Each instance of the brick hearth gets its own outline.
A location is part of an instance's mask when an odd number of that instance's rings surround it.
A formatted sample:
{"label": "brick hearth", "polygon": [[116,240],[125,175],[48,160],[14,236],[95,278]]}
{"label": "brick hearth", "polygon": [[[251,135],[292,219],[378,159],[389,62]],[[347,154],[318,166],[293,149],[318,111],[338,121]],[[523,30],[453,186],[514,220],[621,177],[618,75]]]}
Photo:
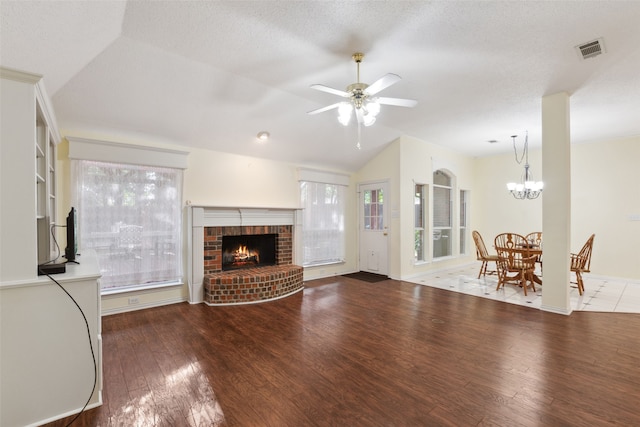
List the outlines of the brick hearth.
{"label": "brick hearth", "polygon": [[209,305],[248,303],[277,299],[295,293],[302,289],[303,279],[303,268],[295,265],[281,265],[228,271],[205,275],[204,280],[205,303]]}

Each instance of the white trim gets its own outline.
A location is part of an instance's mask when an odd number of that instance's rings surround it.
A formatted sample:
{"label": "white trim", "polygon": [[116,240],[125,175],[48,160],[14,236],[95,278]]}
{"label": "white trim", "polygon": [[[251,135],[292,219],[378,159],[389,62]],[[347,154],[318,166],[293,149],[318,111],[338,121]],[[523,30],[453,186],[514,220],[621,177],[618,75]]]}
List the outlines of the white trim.
{"label": "white trim", "polygon": [[[25,427],[36,427],[56,421],[69,416],[75,415],[81,412],[84,408],[78,408],[59,414],[55,415],[46,419],[41,420],[31,424],[26,425]],[[87,405],[84,411],[96,408],[103,405],[102,392],[100,389],[98,392],[98,401]]]}
{"label": "white trim", "polygon": [[185,151],[162,148],[105,141],[73,137],[67,137],[69,144],[69,158],[74,159],[140,165],[171,168],[178,169],[187,169],[189,152]]}
{"label": "white trim", "polygon": [[102,309],[101,315],[104,316],[121,313],[140,310],[144,309],[169,305],[177,303],[182,303],[188,300],[184,297],[176,297],[162,300],[158,300],[146,303],[124,306],[117,307],[109,309]]}
{"label": "white trim", "polygon": [[0,67],[0,78],[7,79],[15,81],[24,83],[37,84],[43,77],[42,75],[23,71],[4,67]]}
{"label": "white trim", "polygon": [[0,78],[34,85],[35,94],[41,107],[39,111],[45,116],[44,119],[53,137],[53,141],[56,145],[62,140],[58,129],[57,122],[52,105],[44,84],[43,76],[39,74],[31,73],[10,68],[0,67]]}
{"label": "white trim", "polygon": [[113,287],[111,288],[101,289],[101,296],[105,296],[116,295],[133,292],[150,290],[155,289],[160,289],[170,287],[181,287],[184,285],[181,280],[171,280],[173,281],[157,282],[149,284],[143,284],[133,285],[129,287],[121,286]]}
{"label": "white trim", "polygon": [[[456,162],[451,161],[450,159],[446,159],[437,157],[431,157],[431,169],[432,167],[431,174],[432,174],[438,170],[444,170],[456,176],[457,176],[458,172],[460,169]],[[433,176],[431,182],[433,184]],[[452,187],[453,189],[453,182]]]}
{"label": "white trim", "polygon": [[557,314],[565,315],[569,315],[574,311],[570,308],[564,310],[560,309],[557,307],[545,305],[541,305],[540,310]]}
{"label": "white trim", "polygon": [[254,226],[277,225],[294,225],[295,209],[248,208],[203,208],[201,224],[194,221],[194,226],[201,225],[205,227],[212,226]]}
{"label": "white trim", "polygon": [[349,186],[350,176],[346,174],[303,168],[298,168],[298,181],[303,181],[321,183],[339,185],[345,186]]}
{"label": "white trim", "polygon": [[319,267],[332,265],[341,264],[346,264],[346,260],[342,259],[344,260],[329,261],[325,261],[312,264],[302,265],[302,266],[306,268]]}

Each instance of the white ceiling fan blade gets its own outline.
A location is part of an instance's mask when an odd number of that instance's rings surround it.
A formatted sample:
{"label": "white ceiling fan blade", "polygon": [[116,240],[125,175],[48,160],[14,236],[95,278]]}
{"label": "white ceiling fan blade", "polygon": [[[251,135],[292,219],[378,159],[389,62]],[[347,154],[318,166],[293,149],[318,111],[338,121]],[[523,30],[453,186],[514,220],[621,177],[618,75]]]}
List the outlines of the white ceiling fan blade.
{"label": "white ceiling fan blade", "polygon": [[323,112],[337,108],[342,104],[342,102],[338,102],[340,103],[337,103],[327,106],[314,110],[308,112],[306,113],[311,115]]}
{"label": "white ceiling fan blade", "polygon": [[408,99],[394,98],[380,97],[376,99],[378,103],[384,105],[388,105],[404,107],[413,107],[417,104],[417,100]]}
{"label": "white ceiling fan blade", "polygon": [[395,74],[389,73],[379,79],[367,87],[363,92],[368,95],[373,95],[394,84],[401,80],[401,77]]}
{"label": "white ceiling fan blade", "polygon": [[320,84],[316,84],[309,86],[312,88],[318,90],[336,95],[347,98],[351,96],[351,94],[347,92],[336,89]]}

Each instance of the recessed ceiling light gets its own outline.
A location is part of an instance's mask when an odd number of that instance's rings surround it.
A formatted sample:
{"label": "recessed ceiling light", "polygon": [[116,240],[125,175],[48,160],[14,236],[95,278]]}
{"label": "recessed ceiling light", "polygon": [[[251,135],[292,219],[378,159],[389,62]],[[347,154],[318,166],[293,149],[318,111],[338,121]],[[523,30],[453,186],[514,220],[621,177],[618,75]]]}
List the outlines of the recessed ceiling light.
{"label": "recessed ceiling light", "polygon": [[486,141],[491,144],[499,143],[498,142],[498,141],[494,139]]}
{"label": "recessed ceiling light", "polygon": [[269,132],[266,131],[262,131],[257,134],[257,139],[261,142],[265,142],[269,140],[270,136]]}

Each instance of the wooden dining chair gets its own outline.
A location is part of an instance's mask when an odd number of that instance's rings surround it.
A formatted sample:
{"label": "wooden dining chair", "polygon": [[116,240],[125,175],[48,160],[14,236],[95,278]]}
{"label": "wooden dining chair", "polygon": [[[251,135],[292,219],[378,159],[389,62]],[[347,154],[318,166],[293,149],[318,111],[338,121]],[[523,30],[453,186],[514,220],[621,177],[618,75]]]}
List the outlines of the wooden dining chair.
{"label": "wooden dining chair", "polygon": [[[477,260],[483,261],[482,262],[478,276],[479,279],[481,275],[486,277],[486,274],[496,274],[498,270],[497,269],[498,256],[496,255],[489,254],[486,247],[482,237],[478,231],[474,230],[472,234],[476,248]],[[496,268],[495,270],[487,270],[488,264],[494,261]]]}
{"label": "wooden dining chair", "polygon": [[[522,287],[525,297],[527,294],[527,288],[529,284],[534,292],[536,291],[533,279],[537,255],[530,255],[527,241],[524,236],[513,233],[502,233],[495,237],[494,244],[499,258],[498,265],[498,283],[496,289],[497,290],[507,282],[514,282]],[[508,275],[515,273],[512,277]]]}
{"label": "wooden dining chair", "polygon": [[570,282],[576,284],[580,295],[583,295],[584,289],[582,274],[590,272],[590,264],[595,234],[592,234],[586,242],[578,254],[571,253],[571,260],[570,271],[576,274],[576,282]]}
{"label": "wooden dining chair", "polygon": [[[526,235],[525,238],[529,243],[535,245],[540,249],[542,249],[542,232],[533,232]],[[540,271],[542,272],[543,265],[542,260],[542,255],[538,255],[536,261],[540,266]]]}

